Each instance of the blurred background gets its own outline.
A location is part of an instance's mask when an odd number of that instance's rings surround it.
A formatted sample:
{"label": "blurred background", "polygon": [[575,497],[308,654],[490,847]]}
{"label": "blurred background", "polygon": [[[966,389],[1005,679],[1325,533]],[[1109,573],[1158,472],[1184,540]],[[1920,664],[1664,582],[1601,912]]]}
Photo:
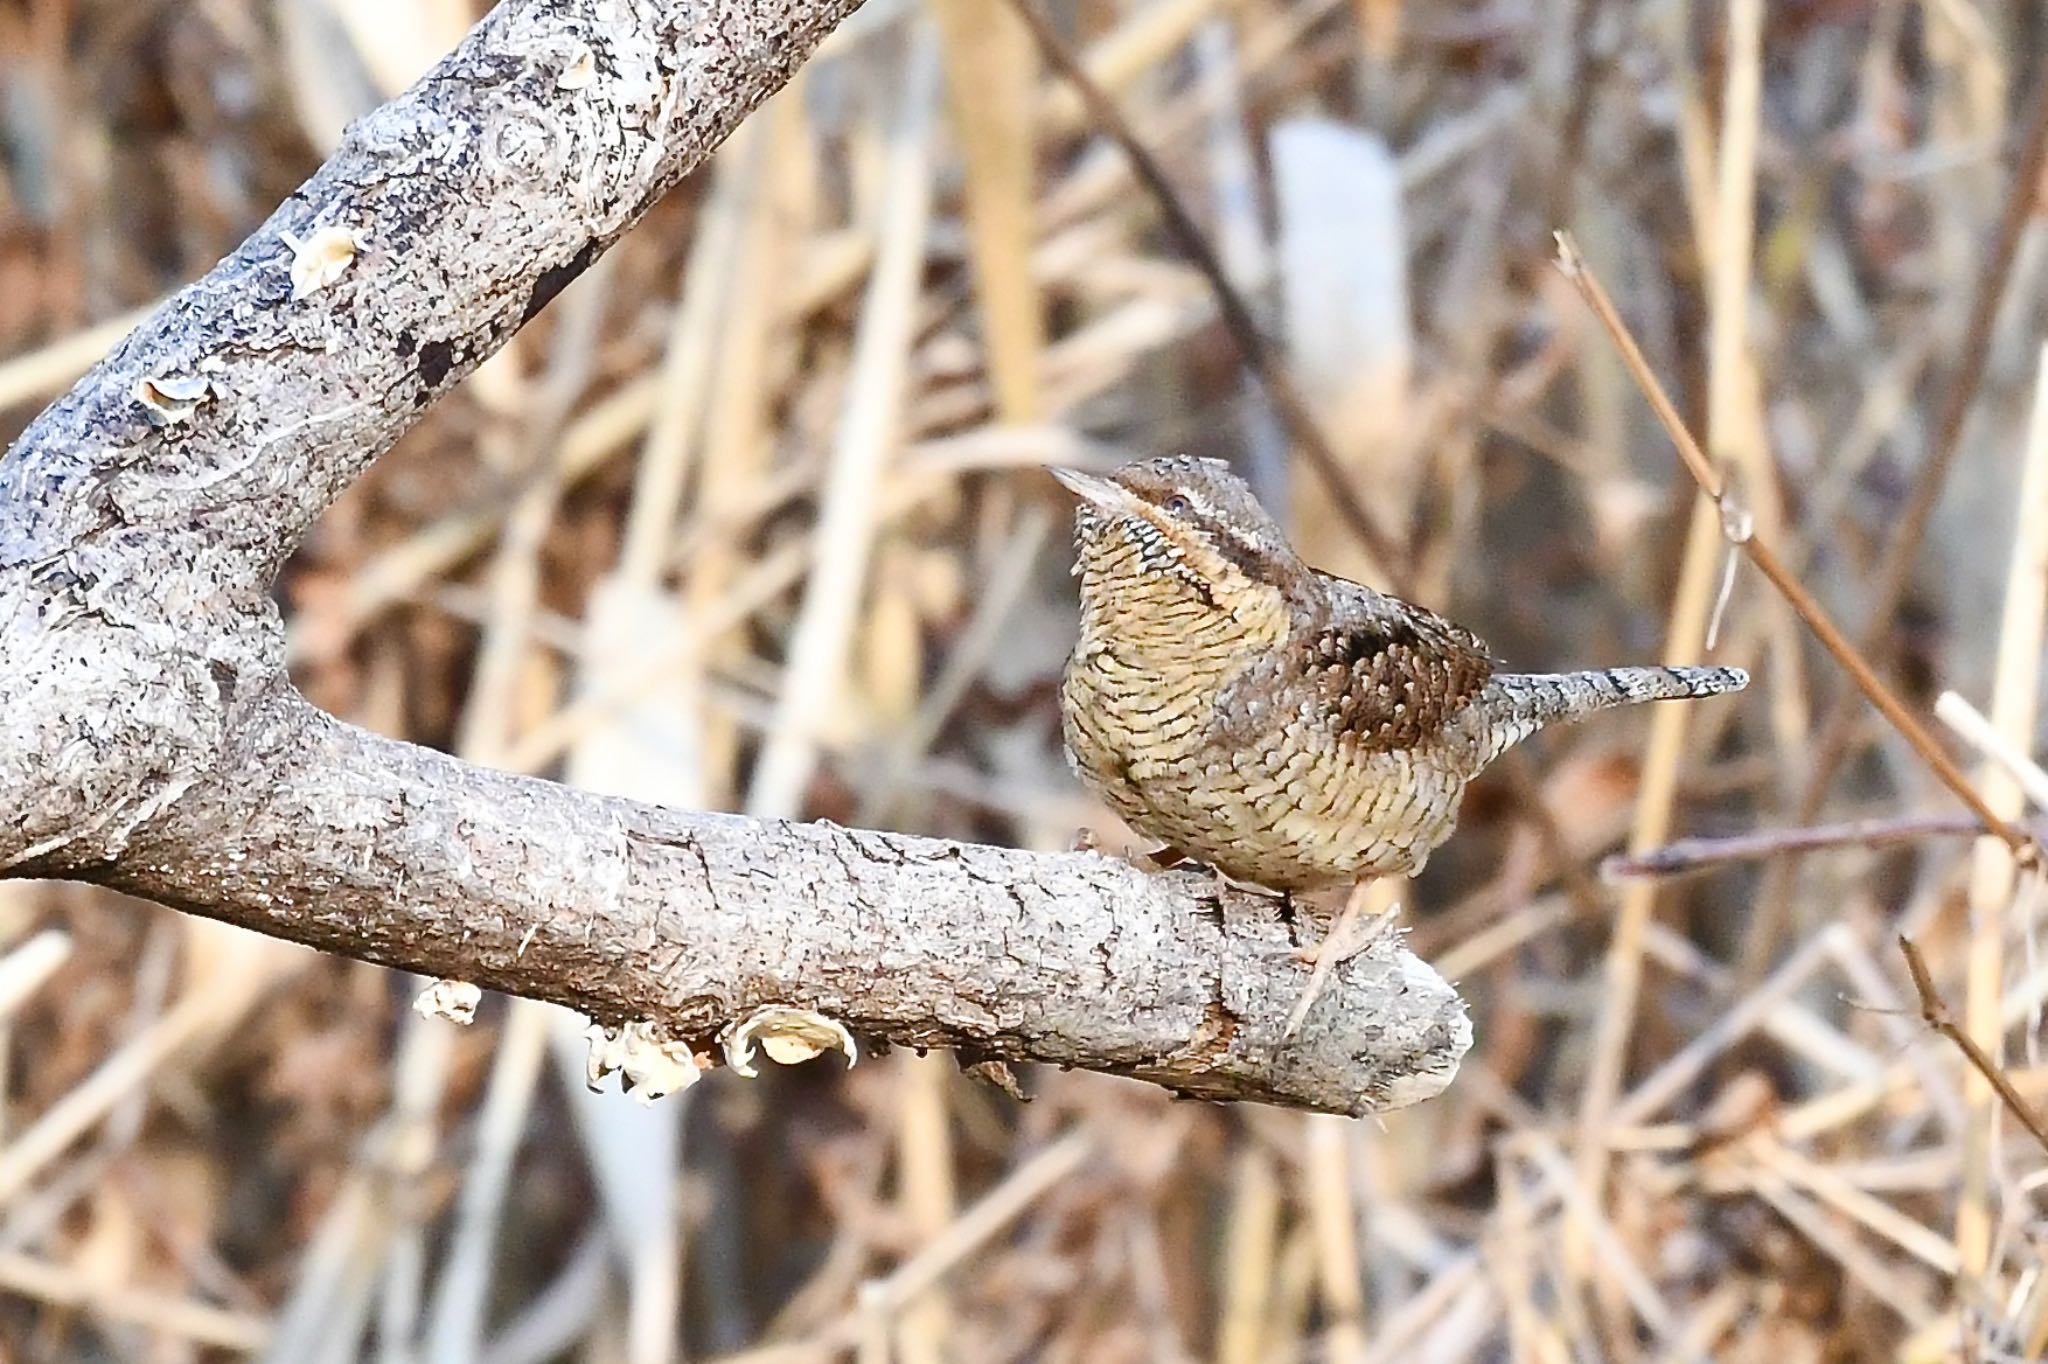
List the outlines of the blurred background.
{"label": "blurred background", "polygon": [[[1917,936],[1939,991],[2040,1103],[2037,883],[1965,837],[1958,804],[1860,701],[1762,580],[1738,568],[1613,347],[1554,266],[1553,229],[1569,228],[1751,517],[1917,711],[1951,688],[2023,754],[2034,741],[2044,520],[2017,512],[2048,480],[2048,424],[2034,430],[2048,233],[2033,211],[2048,14],[2016,0],[1043,0],[1040,12],[1173,186],[1383,538],[1378,553],[1327,490],[1155,195],[1004,0],[870,0],[780,97],[397,447],[328,515],[280,585],[301,685],[338,715],[486,762],[650,799],[1043,848],[1130,838],[1073,783],[1060,752],[1054,688],[1075,625],[1064,498],[1038,468],[1184,451],[1230,458],[1290,520],[1311,561],[1444,609],[1528,670],[1712,654],[1759,675],[1743,697],[1557,731],[1472,790],[1458,835],[1402,895],[1412,941],[1471,1001],[1478,1042],[1447,1095],[1374,1122],[1177,1102],[1141,1084],[1021,1068],[1022,1104],[938,1056],[883,1055],[711,1080],[651,1110],[585,1091],[574,1020],[493,997],[467,1031],[412,1015],[415,982],[77,887],[0,885],[0,1355],[30,1360],[1301,1361],[2038,1359],[2048,1336],[2044,1152],[1917,1018],[1894,935]],[[344,126],[430,66],[477,17],[476,0],[5,0],[0,5],[0,438],[14,435],[156,301],[210,267],[321,162]],[[1601,878],[1617,851],[1847,820],[1856,836],[1803,858],[1722,860],[1678,878]],[[2003,770],[1956,745],[2003,810],[2021,811]]]}

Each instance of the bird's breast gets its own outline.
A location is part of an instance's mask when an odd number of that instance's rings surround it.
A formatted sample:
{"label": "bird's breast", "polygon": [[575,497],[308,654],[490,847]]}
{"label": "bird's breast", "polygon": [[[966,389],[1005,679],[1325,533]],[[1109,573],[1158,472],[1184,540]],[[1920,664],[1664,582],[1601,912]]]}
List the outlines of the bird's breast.
{"label": "bird's breast", "polygon": [[1069,755],[1077,774],[1133,827],[1145,835],[1181,844],[1199,840],[1202,830],[1215,821],[1208,805],[1218,703],[1232,681],[1271,650],[1264,635],[1216,613],[1161,611],[1140,619],[1088,620],[1064,676],[1062,696],[1063,729]]}

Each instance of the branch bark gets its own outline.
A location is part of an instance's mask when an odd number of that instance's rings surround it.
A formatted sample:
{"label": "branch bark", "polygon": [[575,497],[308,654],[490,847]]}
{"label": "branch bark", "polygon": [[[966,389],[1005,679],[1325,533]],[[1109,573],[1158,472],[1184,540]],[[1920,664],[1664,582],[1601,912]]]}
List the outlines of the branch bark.
{"label": "branch bark", "polygon": [[[86,879],[322,949],[571,1005],[606,1023],[648,1018],[696,1043],[765,1004],[811,1008],[886,1041],[1131,1074],[1191,1094],[1362,1113],[1418,1100],[1447,1084],[1470,1037],[1461,1004],[1436,974],[1390,941],[1345,964],[1299,1035],[1283,1041],[1285,1018],[1305,978],[1288,928],[1262,900],[1215,895],[1201,877],[1151,876],[1094,854],[1044,855],[831,827],[668,811],[479,768],[347,726],[313,709],[289,686],[271,579],[323,509],[433,401],[527,321],[773,90],[858,0],[505,0],[420,85],[354,126],[333,158],[232,256],[168,303],[28,430],[0,464],[0,872]],[[331,280],[293,283],[294,254],[328,228],[351,234]]]}

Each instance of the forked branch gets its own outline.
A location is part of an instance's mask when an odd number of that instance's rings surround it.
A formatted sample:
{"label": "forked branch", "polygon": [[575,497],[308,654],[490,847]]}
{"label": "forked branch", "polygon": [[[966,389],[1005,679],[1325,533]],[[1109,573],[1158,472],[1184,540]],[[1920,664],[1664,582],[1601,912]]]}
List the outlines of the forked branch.
{"label": "forked branch", "polygon": [[354,126],[333,158],[232,256],[161,309],[25,433],[0,468],[0,875],[88,879],[321,949],[575,1006],[608,1023],[647,1019],[695,1046],[764,1004],[812,1009],[883,1040],[1135,1075],[1188,1093],[1361,1113],[1423,1098],[1446,1084],[1470,1039],[1461,1004],[1437,976],[1392,942],[1347,962],[1298,1037],[1282,1042],[1287,1013],[1305,978],[1287,924],[1262,901],[1216,896],[1199,877],[1150,877],[1099,855],[1029,853],[884,834],[669,811],[486,770],[346,726],[308,706],[288,684],[271,578],[321,512],[437,398],[525,323],[782,82],[857,0],[505,0],[420,85]]}

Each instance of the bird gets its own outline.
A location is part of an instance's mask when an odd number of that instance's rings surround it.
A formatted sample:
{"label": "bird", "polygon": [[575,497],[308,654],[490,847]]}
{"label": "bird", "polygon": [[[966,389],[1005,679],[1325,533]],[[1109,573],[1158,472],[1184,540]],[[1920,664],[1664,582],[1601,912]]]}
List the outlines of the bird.
{"label": "bird", "polygon": [[1063,745],[1078,777],[1141,837],[1159,841],[1155,863],[1201,862],[1227,882],[1288,897],[1416,874],[1453,831],[1465,786],[1511,746],[1546,726],[1634,703],[1701,698],[1741,690],[1749,679],[1740,668],[1639,666],[1559,673],[1508,673],[1475,634],[1427,609],[1309,566],[1246,484],[1220,460],[1164,455],[1103,473],[1049,469],[1076,498],[1074,575],[1079,579],[1080,630],[1061,679]]}

